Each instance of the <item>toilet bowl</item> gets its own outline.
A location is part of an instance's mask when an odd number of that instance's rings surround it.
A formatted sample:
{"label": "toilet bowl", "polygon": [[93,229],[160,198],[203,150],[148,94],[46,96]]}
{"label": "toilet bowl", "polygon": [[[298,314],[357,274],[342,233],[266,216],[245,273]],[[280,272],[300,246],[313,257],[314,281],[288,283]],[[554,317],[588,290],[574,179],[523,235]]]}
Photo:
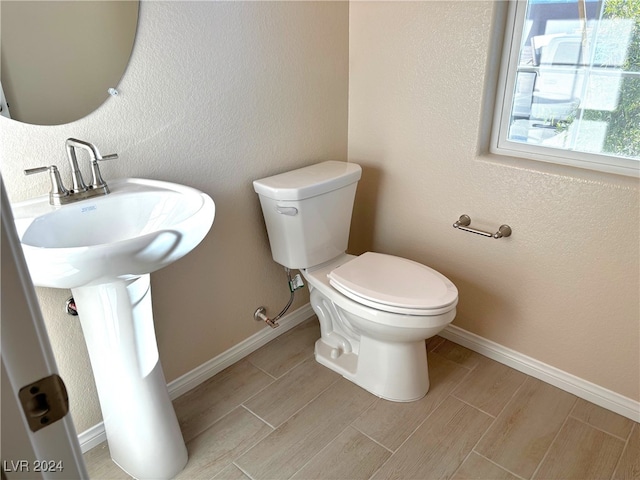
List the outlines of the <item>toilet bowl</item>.
{"label": "toilet bowl", "polygon": [[288,268],[299,269],[309,284],[311,305],[320,322],[321,336],[315,343],[315,357],[318,362],[379,397],[392,401],[407,402],[421,399],[429,389],[428,367],[425,340],[437,334],[454,320],[458,298],[458,290],[445,276],[427,266],[401,257],[371,252],[357,256],[346,254],[353,203],[361,169],[357,164],[330,161],[254,181],[254,188],[259,196],[274,260]]}
{"label": "toilet bowl", "polygon": [[[320,363],[381,398],[393,401],[406,402],[420,399],[428,392],[429,384],[425,340],[437,334],[455,318],[458,291],[453,284],[437,272],[425,266],[396,257],[368,252],[358,257],[344,255],[327,264],[302,271],[310,289],[311,305],[320,322],[321,336],[315,344],[315,358]],[[384,278],[375,279],[371,274],[377,270],[384,277],[383,266],[390,267],[396,272],[387,272],[386,279],[391,280],[408,267],[407,277],[398,279],[402,282],[433,283],[437,288],[437,295],[412,298],[392,298],[388,291],[377,292],[369,288],[370,284],[384,284]],[[358,298],[354,291],[346,291],[340,281],[348,279],[350,288],[366,290],[367,297]],[[431,304],[429,308],[423,306],[419,309],[413,300]],[[402,287],[396,283],[395,290],[402,291]],[[341,274],[341,269],[346,272],[346,279]],[[359,278],[362,284],[356,283]]]}

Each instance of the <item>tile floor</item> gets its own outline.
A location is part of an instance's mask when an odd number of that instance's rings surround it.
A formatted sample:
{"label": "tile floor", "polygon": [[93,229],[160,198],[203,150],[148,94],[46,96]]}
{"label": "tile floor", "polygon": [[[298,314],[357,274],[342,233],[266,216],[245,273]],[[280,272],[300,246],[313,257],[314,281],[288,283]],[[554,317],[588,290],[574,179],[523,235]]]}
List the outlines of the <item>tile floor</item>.
{"label": "tile floor", "polygon": [[[318,321],[310,319],[174,401],[174,405],[189,452],[189,462],[177,479],[458,479],[640,479],[640,425],[437,336],[428,342],[431,389],[424,399],[410,403],[393,403],[377,398],[315,362],[312,347],[319,334]],[[108,446],[104,443],[83,455],[92,479],[129,479],[109,458]]]}

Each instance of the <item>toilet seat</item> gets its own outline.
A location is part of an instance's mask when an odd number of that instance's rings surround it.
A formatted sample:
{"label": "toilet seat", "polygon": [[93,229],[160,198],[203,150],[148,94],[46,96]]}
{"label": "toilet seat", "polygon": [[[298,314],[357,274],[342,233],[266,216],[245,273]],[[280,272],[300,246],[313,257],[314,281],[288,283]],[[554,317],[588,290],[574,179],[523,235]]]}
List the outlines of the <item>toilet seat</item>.
{"label": "toilet seat", "polygon": [[424,265],[401,257],[371,252],[367,252],[335,268],[327,275],[330,285],[344,295],[359,303],[383,311],[411,315],[432,315],[451,309],[457,304],[458,292],[453,283],[440,273]]}

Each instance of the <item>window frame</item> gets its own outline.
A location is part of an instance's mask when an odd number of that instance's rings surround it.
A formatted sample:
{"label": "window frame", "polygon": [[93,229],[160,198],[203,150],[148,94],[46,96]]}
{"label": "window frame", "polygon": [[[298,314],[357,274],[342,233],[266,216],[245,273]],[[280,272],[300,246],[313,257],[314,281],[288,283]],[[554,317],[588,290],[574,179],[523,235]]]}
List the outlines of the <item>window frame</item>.
{"label": "window frame", "polygon": [[509,0],[502,53],[500,64],[489,149],[492,154],[502,155],[577,167],[604,172],[636,177],[640,176],[640,159],[559,149],[550,147],[512,141],[508,139],[511,115],[514,98],[513,94],[516,78],[521,47],[522,34],[524,26],[528,0]]}

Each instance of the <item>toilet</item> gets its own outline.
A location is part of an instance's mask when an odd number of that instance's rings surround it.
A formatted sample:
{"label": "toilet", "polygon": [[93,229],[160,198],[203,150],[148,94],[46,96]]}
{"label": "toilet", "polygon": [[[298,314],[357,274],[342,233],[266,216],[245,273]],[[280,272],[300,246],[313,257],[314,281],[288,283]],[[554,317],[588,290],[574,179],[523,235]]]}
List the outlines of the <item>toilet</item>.
{"label": "toilet", "polygon": [[309,285],[311,305],[320,322],[321,337],[315,342],[315,357],[318,362],[379,397],[392,401],[409,402],[422,398],[429,389],[428,367],[425,340],[437,334],[454,320],[459,293],[454,284],[441,274],[427,266],[401,257],[371,252],[356,256],[346,253],[356,187],[361,175],[361,167],[353,163],[327,161],[306,167],[254,181],[254,190],[259,196],[274,261],[288,268],[300,270]]}

